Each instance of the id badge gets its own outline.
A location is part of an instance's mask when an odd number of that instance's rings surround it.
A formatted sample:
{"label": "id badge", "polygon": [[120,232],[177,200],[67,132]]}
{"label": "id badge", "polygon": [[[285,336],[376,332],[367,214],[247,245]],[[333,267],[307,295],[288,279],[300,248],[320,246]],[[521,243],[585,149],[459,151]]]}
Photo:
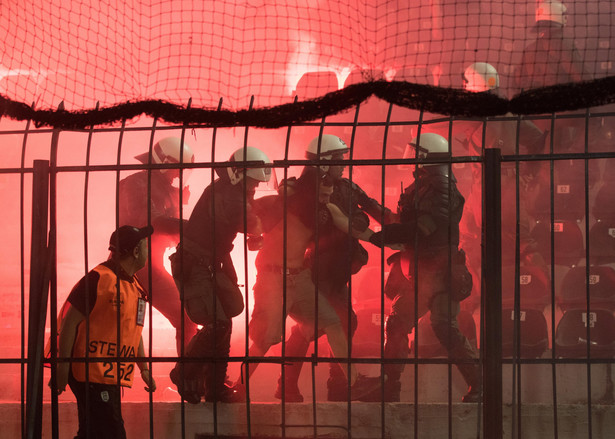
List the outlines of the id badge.
{"label": "id badge", "polygon": [[137,312],[136,323],[139,326],[144,326],[145,315],[146,311],[146,304],[147,302],[142,298],[138,298]]}

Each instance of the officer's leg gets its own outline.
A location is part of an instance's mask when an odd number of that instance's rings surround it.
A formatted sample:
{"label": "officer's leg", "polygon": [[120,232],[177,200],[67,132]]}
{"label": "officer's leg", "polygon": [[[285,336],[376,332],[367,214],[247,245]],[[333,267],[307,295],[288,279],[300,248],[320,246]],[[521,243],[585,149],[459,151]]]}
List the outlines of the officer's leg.
{"label": "officer's leg", "polygon": [[[412,322],[415,320],[413,298],[408,294],[400,294],[394,300],[392,306],[392,312],[387,318],[385,324],[385,333],[384,356],[389,359],[404,359],[408,357],[409,353],[409,340],[408,336],[412,328]],[[401,375],[404,368],[404,364],[398,363],[384,363],[384,371],[386,376],[386,380],[384,384],[384,397],[385,401],[395,402],[400,401],[401,385]],[[381,401],[381,393],[378,391],[361,400],[368,401]]]}
{"label": "officer's leg", "polygon": [[[222,308],[214,293],[209,270],[205,267],[196,266],[191,269],[190,275],[184,278],[183,289],[186,299],[186,312],[192,321],[203,326],[192,338],[184,350],[184,358],[198,358],[215,357],[218,346],[216,337],[220,336],[225,341],[227,331],[230,344],[230,320],[226,318]],[[187,402],[195,404],[199,403],[203,393],[204,367],[204,361],[188,361],[186,362],[178,362],[170,373],[171,379],[177,387],[180,394]],[[177,282],[178,288],[182,288],[181,282]]]}
{"label": "officer's leg", "polygon": [[[166,271],[163,267],[152,267],[152,289],[151,296],[152,306],[158,310],[171,324],[176,329],[176,345],[178,356],[181,352],[182,341],[185,349],[197,331],[197,326],[184,312],[183,327],[182,332],[182,309],[179,292],[173,279]],[[146,278],[142,281],[147,282]]]}
{"label": "officer's leg", "polygon": [[[439,341],[446,349],[450,358],[454,361],[474,360],[478,358],[478,354],[469,341],[459,329],[457,318],[460,308],[459,302],[449,300],[450,296],[446,293],[436,293],[432,298],[430,309],[431,309],[431,322],[432,328]],[[479,399],[481,373],[479,364],[476,362],[460,362],[456,364],[458,369],[469,387],[469,392],[464,398],[464,402],[473,402]]]}
{"label": "officer's leg", "polygon": [[[330,294],[331,299],[330,302],[338,315],[344,331],[351,344],[358,325],[357,316],[353,309],[349,309],[348,296],[347,297],[348,290],[345,284],[337,288],[337,294]],[[329,378],[327,382],[327,396],[329,401],[346,401],[348,394],[348,381],[345,373],[342,367],[346,366],[332,361],[329,365]]]}
{"label": "officer's leg", "polygon": [[[414,306],[412,302],[413,298],[406,294],[403,294],[396,297],[392,305],[392,312],[387,318],[385,324],[385,335],[384,354],[385,358],[407,358],[409,354],[409,334],[412,329],[412,323],[415,318],[413,314]],[[387,376],[387,381],[395,381],[399,382],[404,365],[399,363],[388,363],[383,367]]]}
{"label": "officer's leg", "polygon": [[[303,366],[304,361],[295,361],[284,363],[284,378],[285,402],[303,402],[304,399],[298,387],[298,382],[301,370]],[[286,342],[285,353],[286,357],[305,357],[309,348],[310,342],[304,335],[299,326],[296,325],[292,328],[290,336]],[[282,376],[280,376],[275,393],[275,398],[282,399]]]}
{"label": "officer's leg", "polygon": [[227,373],[232,327],[232,320],[220,320],[212,324],[206,325],[208,335],[207,346],[211,347],[210,357],[215,361],[208,364],[205,368],[205,400],[208,402],[241,402],[245,397],[225,384]]}
{"label": "officer's leg", "polygon": [[[203,377],[204,366],[202,362],[183,362],[177,362],[170,374],[171,380],[176,386],[183,399],[192,404],[198,404],[203,396],[203,390],[204,386]],[[184,358],[204,357],[207,353],[206,347],[210,340],[205,326],[193,336],[189,344],[185,347],[184,354]]]}

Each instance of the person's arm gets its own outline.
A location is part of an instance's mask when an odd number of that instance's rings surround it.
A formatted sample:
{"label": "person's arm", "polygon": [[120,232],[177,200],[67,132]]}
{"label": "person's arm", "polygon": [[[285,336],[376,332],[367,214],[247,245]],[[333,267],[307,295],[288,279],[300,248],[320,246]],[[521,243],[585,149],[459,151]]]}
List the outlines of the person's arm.
{"label": "person's arm", "polygon": [[356,183],[352,182],[351,185],[353,195],[362,211],[366,213],[376,220],[379,224],[387,224],[393,221],[393,212],[389,209],[370,196],[360,187]]}
{"label": "person's arm", "polygon": [[[156,390],[156,384],[154,379],[152,375],[147,362],[143,361],[136,362],[140,370],[142,379],[146,384],[145,390],[151,393]],[[138,351],[138,357],[143,358],[145,357],[145,354],[142,337],[141,337],[139,342]]]}
{"label": "person's arm", "polygon": [[538,154],[543,153],[545,149],[546,139],[548,135],[548,131],[544,132],[540,129],[530,120],[522,118],[520,122],[519,133],[519,143],[525,146],[528,154]]}
{"label": "person's arm", "polygon": [[280,210],[279,196],[273,195],[259,198],[252,201],[249,206],[248,215],[248,250],[258,250],[262,247],[263,241],[262,234],[270,231],[274,225],[278,223],[283,216]]}
{"label": "person's arm", "polygon": [[257,216],[253,214],[249,214],[247,222],[247,232],[249,237],[258,236],[262,235],[263,231],[261,219]]}
{"label": "person's arm", "polygon": [[427,236],[431,235],[437,228],[434,218],[430,215],[422,215],[412,221],[401,223],[394,223],[383,225],[381,231],[373,233],[369,238],[369,242],[379,247],[383,246],[388,246],[393,248],[390,244],[399,243],[412,243],[415,238],[417,233]]}
{"label": "person's arm", "polygon": [[[263,241],[262,235],[263,233],[263,225],[260,216],[257,215],[256,210],[252,204],[247,204],[247,239],[246,243],[249,251],[256,251],[262,249]],[[255,203],[254,199],[251,203]]]}
{"label": "person's arm", "polygon": [[[59,333],[59,343],[58,358],[70,358],[72,355],[73,347],[79,324],[84,321],[85,316],[70,304],[68,309],[62,320],[61,327]],[[70,366],[70,362],[59,362],[57,368],[56,381],[57,387],[54,389],[58,395],[64,392],[68,381]],[[50,380],[49,385],[53,386]]]}
{"label": "person's arm", "polygon": [[[119,195],[120,221],[140,227],[148,224],[148,217],[157,232],[170,235],[176,235],[179,233],[180,221],[174,214],[170,216],[164,208],[166,201],[169,197],[179,201],[179,193],[178,189],[170,185],[151,184],[150,197],[148,197],[148,181],[146,173],[136,173],[120,181]],[[186,192],[184,192],[184,203],[186,200]]]}
{"label": "person's arm", "polygon": [[562,41],[562,47],[558,54],[560,58],[560,64],[563,69],[568,75],[571,82],[579,82],[585,80],[590,79],[585,67],[583,60],[573,40],[565,37]]}
{"label": "person's arm", "polygon": [[[348,217],[335,205],[329,202],[326,206],[331,214],[334,226],[345,233],[346,233],[350,230],[352,236],[357,239],[368,242],[372,242],[370,238],[374,235],[374,231],[368,227],[361,231],[354,228],[349,228],[350,226]],[[402,248],[402,246],[396,244],[399,242],[389,242],[383,244],[393,249],[398,250]]]}
{"label": "person's arm", "polygon": [[369,227],[364,230],[358,230],[350,226],[349,218],[333,203],[327,203],[326,206],[331,215],[332,221],[334,226],[342,232],[347,233],[350,231],[351,235],[355,238],[360,239],[371,231]]}

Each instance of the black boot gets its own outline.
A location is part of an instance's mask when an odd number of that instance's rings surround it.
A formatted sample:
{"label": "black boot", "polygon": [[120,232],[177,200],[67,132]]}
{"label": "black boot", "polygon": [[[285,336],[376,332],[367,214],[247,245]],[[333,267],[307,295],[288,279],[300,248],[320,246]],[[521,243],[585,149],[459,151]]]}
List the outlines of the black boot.
{"label": "black boot", "polygon": [[205,369],[205,402],[219,402],[228,403],[241,402],[245,400],[245,396],[225,383],[227,374],[228,360],[230,349],[230,344],[232,325],[230,321],[221,321],[208,325],[210,337],[210,345],[212,349],[211,357],[216,361],[209,363]]}
{"label": "black boot", "polygon": [[[394,312],[387,317],[385,324],[385,335],[384,358],[396,358],[403,359],[408,358],[409,352],[409,340],[408,333],[410,328],[408,324],[407,319]],[[385,402],[399,402],[401,391],[401,375],[405,365],[401,363],[384,363],[384,369],[385,375],[384,390],[379,386],[371,392],[365,394],[358,400],[366,402],[381,402],[383,398]]]}
{"label": "black boot", "polygon": [[[298,382],[303,363],[302,361],[289,362],[284,364],[284,380],[285,402],[294,403],[302,403],[304,399],[298,387]],[[304,336],[296,326],[293,328],[290,336],[286,343],[285,355],[289,357],[306,357],[310,342]],[[274,396],[278,399],[282,400],[282,376],[280,376]]]}
{"label": "black boot", "polygon": [[477,403],[480,401],[481,397],[480,387],[476,386],[470,386],[468,392],[463,396],[462,401],[464,403]]}
{"label": "black boot", "polygon": [[[474,360],[478,359],[478,354],[467,338],[460,331],[456,324],[445,325],[440,322],[437,324],[432,323],[432,327],[439,340],[446,349],[450,358],[454,361],[465,360]],[[479,364],[475,362],[457,362],[456,365],[468,386],[468,391],[461,401],[465,403],[476,403],[480,401],[481,395],[481,368]]]}
{"label": "black boot", "polygon": [[202,381],[200,382],[196,379],[188,379],[186,376],[184,370],[184,378],[182,382],[181,375],[180,365],[178,364],[170,371],[170,379],[176,387],[181,397],[187,402],[193,404],[199,404],[202,396]]}
{"label": "black boot", "polygon": [[476,363],[458,363],[457,367],[466,382],[468,386],[468,391],[462,399],[462,402],[467,403],[476,403],[480,401],[481,397],[481,367]]}
{"label": "black boot", "polygon": [[[204,394],[203,387],[203,370],[204,366],[203,362],[178,362],[170,373],[171,380],[175,385],[181,397],[186,401],[192,404],[198,404]],[[207,357],[211,355],[211,332],[207,325],[205,326],[195,334],[185,348],[184,354],[186,358],[202,357]]]}

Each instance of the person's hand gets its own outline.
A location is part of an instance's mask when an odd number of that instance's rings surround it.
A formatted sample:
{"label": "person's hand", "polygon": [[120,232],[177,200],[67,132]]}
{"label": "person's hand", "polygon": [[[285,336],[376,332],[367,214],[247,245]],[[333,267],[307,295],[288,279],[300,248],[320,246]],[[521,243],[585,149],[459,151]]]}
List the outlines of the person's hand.
{"label": "person's hand", "polygon": [[523,189],[524,191],[528,192],[532,190],[537,186],[538,182],[538,181],[533,174],[525,173],[519,176],[520,185]]}
{"label": "person's hand", "polygon": [[53,384],[51,378],[48,383],[48,384],[52,392],[54,392],[58,395],[62,394],[65,390],[68,382],[68,377],[69,373],[70,363],[66,362],[67,363],[59,363],[57,367],[56,380],[57,387],[54,390]]}
{"label": "person's hand", "polygon": [[190,195],[190,190],[188,185],[185,185],[182,191],[182,202],[185,206],[186,205],[189,203]]}
{"label": "person's hand", "polygon": [[247,243],[248,250],[252,251],[256,251],[260,250],[263,246],[263,237],[260,235],[249,235],[246,241]]}
{"label": "person's hand", "polygon": [[147,391],[151,393],[155,391],[156,389],[156,384],[154,379],[149,369],[145,369],[141,370],[141,376],[142,380],[146,383],[146,387],[143,388]]}

